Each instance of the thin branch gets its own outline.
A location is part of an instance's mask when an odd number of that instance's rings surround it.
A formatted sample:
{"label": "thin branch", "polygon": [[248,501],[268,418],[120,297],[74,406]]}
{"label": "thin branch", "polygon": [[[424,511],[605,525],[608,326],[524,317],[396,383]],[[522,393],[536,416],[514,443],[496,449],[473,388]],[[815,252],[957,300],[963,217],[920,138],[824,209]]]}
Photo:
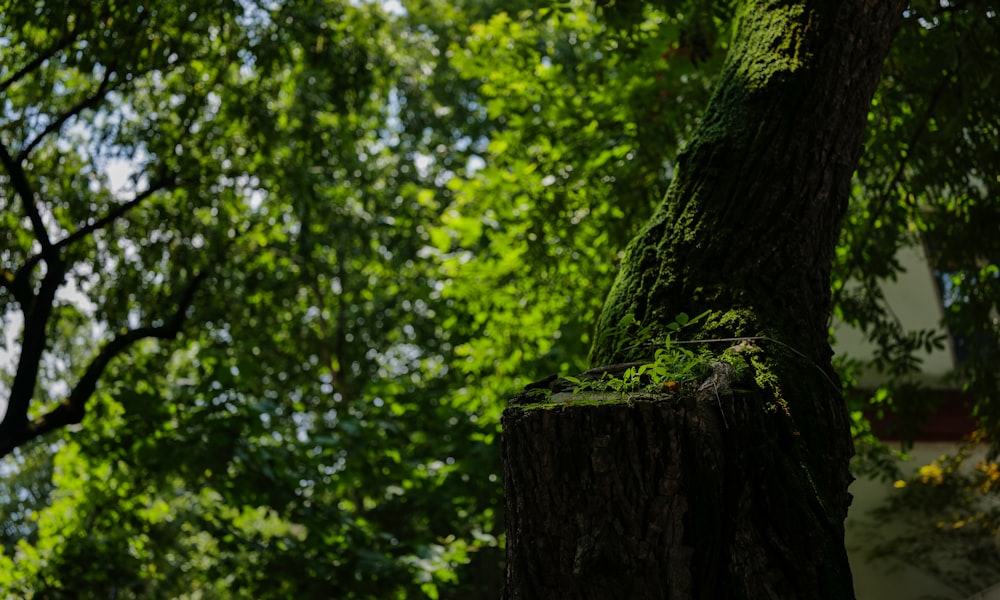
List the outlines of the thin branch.
{"label": "thin branch", "polygon": [[[865,233],[860,238],[866,240],[871,238],[874,232],[874,224],[881,216],[887,205],[892,192],[902,181],[907,165],[906,161],[900,161],[894,173],[877,198],[873,208],[870,212],[871,216],[866,224]],[[944,77],[939,83],[932,95],[924,112],[924,118],[906,142],[907,151],[912,153],[912,149],[916,146],[927,131],[930,121],[936,113],[937,105],[941,99],[944,92],[950,84],[950,72],[946,72]],[[846,272],[841,281],[840,287],[833,291],[831,301],[832,306],[838,305],[846,287],[846,283],[853,275],[856,270],[862,266],[858,253],[854,253],[848,265]]]}
{"label": "thin branch", "polygon": [[[125,215],[160,190],[169,188],[177,183],[177,179],[173,177],[165,177],[154,182],[145,190],[126,202],[116,206],[105,215],[85,225],[63,238],[53,243],[53,249],[60,250],[69,246],[84,237],[111,224]],[[32,256],[19,267],[7,286],[7,281],[2,282],[15,296],[22,305],[18,292],[25,293],[30,293],[30,289],[27,285],[27,276],[45,256],[42,252]],[[15,289],[18,283],[22,284]]]}
{"label": "thin branch", "polygon": [[103,77],[94,93],[84,98],[46,126],[36,137],[25,145],[18,155],[18,161],[23,162],[34,148],[48,135],[61,129],[67,121],[89,108],[94,108],[99,105],[104,98],[115,86],[110,83],[114,74],[113,66],[108,66]]}
{"label": "thin branch", "polygon": [[0,93],[4,93],[9,87],[23,78],[32,71],[38,68],[41,64],[50,59],[69,46],[76,41],[81,31],[78,29],[69,33],[68,35],[44,52],[39,54],[25,65],[12,74],[5,80],[0,83]]}
{"label": "thin branch", "polygon": [[52,244],[35,202],[35,194],[22,166],[23,160],[15,160],[9,152],[5,144],[0,141],[0,160],[9,174],[10,180],[16,194],[21,198],[25,212],[31,223],[36,238],[42,246],[42,254],[47,258],[52,255]]}
{"label": "thin branch", "polygon": [[[329,320],[326,316],[328,309],[325,294],[320,288],[318,277],[310,266],[310,261],[306,259],[304,267],[308,272],[310,276],[309,286],[315,295],[317,305],[319,309],[320,339],[320,352],[323,360],[330,372],[334,390],[347,397],[348,393],[343,378],[342,366],[345,362],[344,357],[344,310],[339,306],[337,312],[336,327],[332,328]],[[334,338],[331,351],[330,337]]]}
{"label": "thin branch", "polygon": [[603,365],[591,368],[584,371],[579,375],[583,376],[588,376],[610,374],[620,374],[630,368],[637,368],[646,364],[650,361],[633,361],[631,362],[610,364],[608,365]]}
{"label": "thin branch", "polygon": [[185,290],[176,310],[168,321],[159,326],[148,326],[130,330],[118,335],[104,346],[89,366],[70,394],[66,403],[72,407],[77,407],[82,417],[85,402],[93,394],[99,379],[109,363],[135,343],[143,339],[174,339],[180,332],[187,312],[193,303],[195,295],[206,274],[202,272],[195,276]]}
{"label": "thin branch", "polygon": [[165,177],[150,184],[148,188],[128,201],[115,207],[102,217],[91,222],[75,231],[54,244],[57,249],[70,245],[85,236],[109,225],[120,218],[157,192],[168,188],[177,183],[177,179],[173,177]]}
{"label": "thin branch", "polygon": [[119,335],[103,346],[65,400],[52,410],[34,421],[9,433],[0,443],[0,457],[10,454],[14,449],[45,434],[67,425],[80,423],[85,415],[86,404],[93,394],[102,375],[112,360],[122,354],[138,341],[145,339],[159,339],[170,340],[176,338],[181,331],[189,309],[193,305],[196,293],[208,273],[204,271],[195,275],[184,291],[175,311],[163,325],[143,327],[127,331]]}

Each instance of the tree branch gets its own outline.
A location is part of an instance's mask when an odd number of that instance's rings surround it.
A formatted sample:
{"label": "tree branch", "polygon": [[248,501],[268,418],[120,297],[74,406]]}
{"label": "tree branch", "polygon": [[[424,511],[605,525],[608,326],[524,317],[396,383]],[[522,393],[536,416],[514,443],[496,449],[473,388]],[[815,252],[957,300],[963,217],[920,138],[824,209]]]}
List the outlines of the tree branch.
{"label": "tree branch", "polygon": [[42,255],[47,258],[51,256],[53,248],[49,236],[35,202],[35,194],[22,166],[23,160],[13,158],[5,145],[0,140],[0,161],[9,174],[11,183],[16,194],[21,198],[25,212],[31,223],[36,238],[42,246]]}
{"label": "tree branch", "polygon": [[0,83],[0,93],[4,93],[12,85],[40,66],[46,61],[50,59],[69,46],[79,37],[80,30],[78,29],[71,32],[58,42],[44,52],[39,54],[25,65],[12,74],[6,79]]}
{"label": "tree branch", "polygon": [[24,324],[21,340],[21,345],[17,368],[9,393],[6,411],[0,424],[0,448],[6,444],[6,439],[16,436],[28,426],[28,409],[34,393],[43,354],[47,345],[48,323],[51,316],[56,293],[63,282],[65,272],[63,263],[57,258],[48,262],[48,269],[41,282],[36,295],[29,288],[22,306]]}
{"label": "tree branch", "polygon": [[[865,228],[864,235],[859,239],[866,240],[871,240],[875,229],[874,223],[880,218],[888,203],[893,190],[902,182],[908,164],[906,160],[901,160],[894,171],[892,176],[876,199]],[[924,112],[924,117],[910,136],[905,146],[912,154],[912,149],[919,143],[924,135],[929,129],[929,124],[937,112],[937,106],[947,88],[950,84],[950,72],[946,72],[933,93]],[[859,253],[854,253],[849,260],[845,274],[842,278],[840,286],[832,292],[831,307],[839,304],[846,288],[847,282],[859,268],[863,267]]]}
{"label": "tree branch", "polygon": [[54,244],[57,249],[65,247],[94,232],[107,226],[120,218],[158,191],[168,188],[177,183],[177,178],[168,176],[157,180],[149,185],[147,189],[136,195],[133,199],[115,207],[103,216],[81,227]]}
{"label": "tree branch", "polygon": [[93,94],[84,98],[50,123],[33,139],[26,144],[19,153],[18,158],[19,163],[26,160],[31,151],[48,135],[60,129],[70,119],[89,108],[95,108],[115,86],[111,85],[111,80],[114,73],[113,66],[108,66],[102,80]]}
{"label": "tree branch", "polygon": [[11,431],[6,419],[0,431],[6,435],[0,441],[0,457],[8,455],[16,448],[45,434],[67,425],[80,423],[85,415],[86,402],[91,398],[105,370],[112,360],[122,354],[138,341],[151,338],[169,340],[176,338],[180,333],[189,310],[193,304],[195,295],[208,273],[204,271],[195,275],[182,294],[176,310],[163,325],[143,327],[127,331],[114,337],[111,341],[104,345],[88,366],[80,379],[63,402],[46,414],[33,421]]}
{"label": "tree branch", "polygon": [[29,307],[32,301],[31,288],[28,284],[28,279],[24,276],[27,272],[19,268],[16,272],[12,272],[5,270],[0,271],[0,287],[7,289],[24,312]]}
{"label": "tree branch", "polygon": [[[53,243],[52,247],[56,250],[60,250],[71,245],[86,236],[109,225],[122,217],[158,191],[169,188],[177,183],[177,179],[173,177],[164,177],[154,182],[145,190],[137,195],[131,200],[116,206],[103,216],[85,225],[63,238]],[[0,284],[9,289],[21,305],[25,305],[21,298],[30,293],[27,276],[45,256],[41,252],[32,256],[11,276],[5,272]]]}

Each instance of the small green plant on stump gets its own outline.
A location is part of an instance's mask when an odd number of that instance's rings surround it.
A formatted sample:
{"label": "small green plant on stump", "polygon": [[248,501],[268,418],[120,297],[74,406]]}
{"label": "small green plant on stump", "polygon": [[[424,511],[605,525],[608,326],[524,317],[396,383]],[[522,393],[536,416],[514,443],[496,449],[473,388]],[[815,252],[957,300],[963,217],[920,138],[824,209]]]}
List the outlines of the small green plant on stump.
{"label": "small green plant on stump", "polygon": [[674,321],[665,326],[669,332],[661,340],[653,339],[651,326],[642,326],[629,314],[618,324],[618,328],[637,327],[634,346],[651,345],[659,346],[654,353],[652,361],[631,363],[623,366],[623,370],[618,372],[604,371],[599,379],[584,379],[573,377],[563,378],[576,386],[574,393],[590,390],[612,391],[624,397],[632,393],[673,391],[683,384],[705,376],[711,369],[712,354],[706,346],[696,351],[673,342],[671,336],[696,323],[707,315],[707,311],[692,318],[685,313],[678,314]]}

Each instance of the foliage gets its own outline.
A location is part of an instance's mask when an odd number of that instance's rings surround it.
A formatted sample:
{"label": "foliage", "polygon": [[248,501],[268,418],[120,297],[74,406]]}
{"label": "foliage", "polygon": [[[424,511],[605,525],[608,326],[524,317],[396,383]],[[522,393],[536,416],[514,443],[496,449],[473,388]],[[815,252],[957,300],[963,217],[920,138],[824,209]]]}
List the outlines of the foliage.
{"label": "foliage", "polygon": [[[65,31],[65,17],[4,9],[2,37],[9,42],[4,138],[34,189],[41,218],[67,266],[67,281],[48,326],[52,340],[31,399],[31,418],[57,412],[114,340],[135,339],[104,365],[100,386],[88,397],[80,428],[61,432],[69,444],[27,447],[8,462],[20,482],[45,473],[26,461],[33,454],[56,451],[52,495],[41,495],[10,539],[2,576],[5,595],[84,590],[100,596],[166,596],[226,589],[250,597],[310,596],[319,590],[344,589],[343,597],[392,597],[442,594],[465,569],[464,594],[494,588],[499,553],[494,420],[479,421],[481,399],[472,392],[455,393],[466,377],[448,367],[466,331],[441,327],[456,313],[436,271],[415,261],[438,214],[423,188],[438,176],[420,165],[439,142],[406,132],[389,88],[404,66],[417,87],[436,48],[412,31],[406,66],[397,65],[396,25],[375,6],[286,2],[164,7],[152,13],[126,3],[96,4]],[[5,328],[31,340],[31,314],[16,318],[15,273],[44,280],[36,259],[41,231],[28,226],[31,203],[4,189],[3,263],[13,267],[3,289]],[[171,320],[171,313],[187,318],[177,341],[132,335]],[[112,87],[81,106],[95,76]],[[200,278],[192,308],[177,309],[179,297]],[[66,98],[42,93],[52,80],[63,82]],[[7,517],[28,513],[11,502]],[[5,377],[5,397],[16,382]]]}
{"label": "foliage", "polygon": [[919,350],[944,346],[943,331],[905,331],[886,301],[879,282],[895,279],[902,267],[896,258],[899,248],[914,244],[925,247],[945,305],[945,328],[963,362],[952,383],[973,392],[982,425],[996,432],[994,404],[999,387],[995,365],[998,341],[996,256],[1000,255],[994,233],[1000,225],[996,172],[1000,160],[994,143],[1000,124],[995,113],[986,108],[999,89],[989,67],[996,59],[998,50],[990,41],[1000,25],[995,6],[988,1],[956,5],[917,1],[911,5],[884,71],[883,80],[870,112],[867,147],[859,168],[834,271],[834,295],[837,317],[862,329],[878,349],[873,367],[884,376],[889,393],[882,404],[893,410],[927,412],[907,395],[891,392],[906,389],[920,368]]}
{"label": "foliage", "polygon": [[657,346],[651,362],[624,365],[624,370],[618,377],[605,370],[597,380],[567,376],[563,378],[576,386],[575,391],[594,389],[612,391],[626,399],[629,394],[646,391],[659,392],[676,390],[681,384],[693,382],[709,372],[713,355],[704,344],[717,340],[688,340],[687,342],[701,343],[701,349],[697,352],[686,347],[685,343],[672,340],[671,335],[680,332],[683,328],[696,323],[706,316],[707,311],[691,319],[686,313],[679,313],[673,322],[666,325],[666,329],[671,332],[660,340],[652,340],[653,328],[635,322],[634,316],[628,314],[616,327],[627,332],[637,327],[639,332],[632,340],[638,346]]}
{"label": "foliage", "polygon": [[[673,175],[673,158],[692,133],[726,51],[729,3],[631,3],[615,18],[584,2],[537,4],[416,0],[391,13],[385,4],[242,0],[177,4],[97,1],[70,12],[55,2],[4,2],[0,9],[1,142],[9,155],[0,178],[0,394],[11,399],[25,342],[44,339],[36,378],[27,385],[28,419],[70,414],[67,425],[13,451],[0,468],[5,480],[0,588],[5,596],[307,597],[336,591],[343,598],[491,597],[499,584],[502,523],[498,455],[499,415],[506,397],[541,374],[582,372],[596,317],[628,240],[649,215]],[[902,331],[879,292],[879,281],[893,277],[897,248],[924,235],[946,284],[950,333],[967,340],[969,355],[959,379],[977,394],[983,425],[996,427],[997,285],[997,172],[996,13],[986,1],[956,7],[914,2],[871,112],[867,157],[859,170],[834,280],[840,318],[863,328],[883,348],[878,366],[891,375],[888,390],[916,368],[916,347],[939,343],[938,334]],[[700,352],[676,339],[650,346],[642,376],[679,382],[701,363]],[[32,320],[44,289],[53,292],[51,317]],[[891,393],[867,401],[906,411],[905,397]]]}
{"label": "foliage", "polygon": [[995,583],[1000,575],[996,559],[1000,537],[1000,466],[982,458],[980,451],[982,440],[974,437],[960,447],[955,454],[942,456],[917,470],[911,477],[897,480],[894,485],[896,492],[886,505],[875,511],[874,516],[883,524],[870,551],[870,559],[890,558],[916,564],[960,593],[970,596]]}

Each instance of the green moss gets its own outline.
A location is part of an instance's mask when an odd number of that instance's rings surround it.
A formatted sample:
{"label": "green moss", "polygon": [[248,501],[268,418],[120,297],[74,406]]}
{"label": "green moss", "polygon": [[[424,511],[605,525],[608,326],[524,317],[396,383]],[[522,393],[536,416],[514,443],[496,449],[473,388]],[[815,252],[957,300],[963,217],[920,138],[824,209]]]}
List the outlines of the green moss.
{"label": "green moss", "polygon": [[808,55],[805,47],[809,18],[801,4],[790,4],[780,8],[771,7],[766,11],[755,10],[754,3],[746,3],[738,16],[739,22],[738,26],[745,34],[737,36],[731,54],[731,63],[736,70],[737,81],[749,92],[766,88],[774,77],[799,71],[807,61]]}
{"label": "green moss", "polygon": [[634,393],[619,394],[614,392],[586,391],[570,394],[556,394],[552,396],[559,399],[552,401],[547,401],[531,404],[523,405],[522,409],[526,411],[537,410],[565,410],[573,408],[620,404],[633,404],[639,402],[651,402],[664,400],[668,396],[658,396],[647,393]]}
{"label": "green moss", "polygon": [[705,329],[712,332],[722,332],[729,336],[736,337],[756,333],[750,326],[757,321],[755,314],[751,310],[744,308],[737,308],[724,311],[717,311],[712,313],[705,321]]}
{"label": "green moss", "polygon": [[736,381],[746,381],[750,378],[751,366],[742,352],[725,352],[717,358],[721,361],[724,362],[732,367],[734,371]]}

